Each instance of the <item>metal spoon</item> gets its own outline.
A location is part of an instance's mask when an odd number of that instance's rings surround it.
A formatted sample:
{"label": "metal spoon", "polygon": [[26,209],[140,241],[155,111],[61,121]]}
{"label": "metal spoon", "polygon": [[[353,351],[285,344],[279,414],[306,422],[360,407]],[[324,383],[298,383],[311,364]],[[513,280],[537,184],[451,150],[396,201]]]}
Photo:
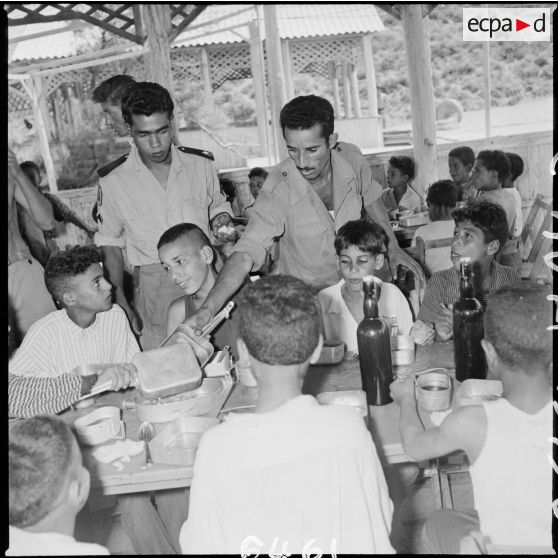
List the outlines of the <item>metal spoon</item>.
{"label": "metal spoon", "polygon": [[149,447],[148,443],[152,440],[155,435],[155,429],[152,423],[148,421],[144,421],[140,426],[138,432],[138,440],[142,441],[144,442],[146,458],[146,464],[153,463],[150,453]]}

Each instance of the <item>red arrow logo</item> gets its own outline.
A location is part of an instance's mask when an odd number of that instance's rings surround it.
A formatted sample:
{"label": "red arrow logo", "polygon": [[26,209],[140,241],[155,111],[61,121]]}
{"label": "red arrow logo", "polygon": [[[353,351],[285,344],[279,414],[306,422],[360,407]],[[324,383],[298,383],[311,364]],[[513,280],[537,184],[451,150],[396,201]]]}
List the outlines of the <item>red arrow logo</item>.
{"label": "red arrow logo", "polygon": [[521,20],[516,18],[516,31],[519,31],[524,29],[531,26],[531,25]]}

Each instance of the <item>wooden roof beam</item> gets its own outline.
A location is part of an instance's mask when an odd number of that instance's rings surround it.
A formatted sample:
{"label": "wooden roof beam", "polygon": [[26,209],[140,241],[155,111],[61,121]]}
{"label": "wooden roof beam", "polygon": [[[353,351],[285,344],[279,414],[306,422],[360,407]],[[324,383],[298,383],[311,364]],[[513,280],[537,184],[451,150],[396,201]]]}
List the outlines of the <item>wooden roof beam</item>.
{"label": "wooden roof beam", "polygon": [[[184,19],[181,23],[173,28],[169,35],[169,44],[173,42],[175,38],[199,16],[205,9],[208,5],[196,5],[190,13]],[[172,16],[182,12],[179,11],[171,14],[171,25],[172,23]]]}

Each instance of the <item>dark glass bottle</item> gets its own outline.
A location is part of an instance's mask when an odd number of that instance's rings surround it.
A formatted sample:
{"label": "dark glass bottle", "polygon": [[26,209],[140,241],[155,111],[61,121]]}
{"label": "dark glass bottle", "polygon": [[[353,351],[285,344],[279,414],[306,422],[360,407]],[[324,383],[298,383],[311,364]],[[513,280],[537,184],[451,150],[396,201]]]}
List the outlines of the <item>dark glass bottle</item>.
{"label": "dark glass bottle", "polygon": [[469,258],[463,258],[461,262],[460,293],[460,298],[453,307],[453,331],[456,378],[459,382],[471,378],[486,379],[486,362],[484,352],[481,345],[481,341],[484,337],[483,314],[482,306],[474,294],[472,266]]}
{"label": "dark glass bottle", "polygon": [[373,276],[364,276],[363,284],[364,296],[364,318],[357,328],[357,340],[362,383],[367,399],[368,404],[378,406],[387,404],[392,402],[389,387],[393,379],[390,344],[389,329],[386,323],[378,317],[378,310],[377,301],[374,295],[374,283]]}

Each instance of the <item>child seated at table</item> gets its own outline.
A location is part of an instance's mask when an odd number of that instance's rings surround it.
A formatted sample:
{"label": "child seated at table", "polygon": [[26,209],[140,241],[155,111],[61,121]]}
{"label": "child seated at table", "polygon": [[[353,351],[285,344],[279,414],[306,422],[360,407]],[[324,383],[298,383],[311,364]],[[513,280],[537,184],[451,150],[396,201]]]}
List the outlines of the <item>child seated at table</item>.
{"label": "child seated at table", "polygon": [[[452,238],[455,226],[452,215],[455,209],[457,200],[457,188],[451,180],[442,180],[434,183],[428,188],[426,200],[429,216],[431,222],[418,228],[415,232],[410,246],[416,246],[417,236],[425,240],[435,240]],[[425,251],[425,263],[427,275],[449,268],[453,265],[450,258],[451,247],[445,247],[433,248]]]}
{"label": "child seated at table", "polygon": [[9,547],[5,555],[20,556],[71,555],[109,555],[108,549],[100,545],[75,541],[74,534],[76,516],[87,501],[90,485],[89,473],[82,463],[81,453],[71,428],[61,420],[51,416],[43,416],[14,422],[9,425]]}
{"label": "child seated at table", "polygon": [[383,190],[381,197],[385,206],[392,217],[397,210],[409,210],[415,213],[420,212],[424,205],[423,200],[419,194],[413,189],[410,183],[415,174],[415,164],[413,158],[406,156],[392,156],[389,160],[389,165],[387,179],[389,188]]}
{"label": "child seated at table", "polygon": [[523,159],[515,153],[507,152],[505,154],[508,158],[510,165],[510,173],[507,178],[503,181],[502,186],[503,191],[509,195],[514,202],[515,214],[514,228],[511,232],[511,236],[516,238],[520,236],[523,228],[522,199],[515,182],[519,176],[523,173],[524,167]]}
{"label": "child seated at table", "polygon": [[[345,341],[347,353],[358,353],[356,330],[363,317],[363,277],[367,275],[376,275],[384,264],[383,243],[383,233],[378,225],[365,219],[360,219],[347,222],[338,230],[334,242],[339,268],[342,278],[339,282],[320,291],[318,297],[321,310],[324,335],[327,340],[336,339]],[[375,276],[375,288],[379,290],[378,303],[378,314],[389,322],[393,315],[397,320],[399,334],[409,334],[413,321],[409,303],[397,286],[382,281]]]}
{"label": "child seated at table", "polygon": [[138,344],[132,333],[125,313],[120,307],[112,302],[112,286],[103,276],[100,251],[94,246],[77,246],[69,250],[57,253],[50,258],[45,267],[45,283],[48,291],[62,308],[47,315],[33,324],[9,363],[9,372],[16,375],[55,376],[70,372],[79,365],[114,363],[114,367],[123,367],[133,372],[135,368],[130,364],[133,356],[140,351]]}
{"label": "child seated at table", "polygon": [[[452,314],[453,304],[459,299],[460,267],[461,258],[470,257],[474,274],[474,288],[476,296],[484,307],[488,293],[519,280],[519,276],[514,269],[499,264],[493,259],[507,239],[508,229],[505,212],[500,206],[489,202],[478,201],[470,203],[460,210],[456,210],[453,215],[455,227],[451,249],[451,259],[453,266],[448,269],[434,273],[427,283],[422,303],[419,310],[417,322],[413,326],[411,333],[418,340],[434,340],[434,331],[442,341],[453,338],[453,318]],[[425,330],[432,330],[430,335],[424,334]]]}
{"label": "child seated at table", "polygon": [[471,186],[470,175],[475,159],[475,153],[469,146],[462,146],[451,149],[448,155],[448,159],[449,173],[458,190],[457,202],[465,202],[474,201],[477,196],[477,190]]}
{"label": "child seated at table", "polygon": [[239,353],[252,362],[258,385],[258,398],[254,413],[230,414],[223,423],[209,430],[202,436],[195,461],[189,516],[182,529],[180,539],[182,552],[186,554],[219,553],[238,554],[271,553],[272,548],[295,554],[307,553],[310,547],[326,553],[394,553],[389,540],[392,510],[384,475],[373,441],[359,413],[342,406],[321,406],[312,395],[302,395],[302,386],[309,365],[319,357],[322,344],[319,311],[314,291],[297,278],[272,274],[244,288],[239,297],[240,330]]}
{"label": "child seated at table", "polygon": [[[191,315],[195,313],[204,302],[208,294],[214,286],[217,274],[213,266],[215,254],[209,240],[203,231],[196,225],[189,223],[181,223],[170,228],[161,235],[157,245],[159,257],[162,266],[168,272],[170,280],[185,291],[185,295],[174,300],[169,307],[167,318],[167,335],[169,335]],[[213,333],[213,343],[217,349],[222,349],[226,346],[230,347],[235,357],[237,357],[236,341],[238,334],[237,311],[233,308],[229,319],[223,321]]]}
{"label": "child seated at table", "polygon": [[516,205],[513,199],[502,186],[505,180],[510,174],[510,161],[504,152],[499,150],[485,150],[478,153],[471,175],[473,186],[479,190],[478,200],[490,201],[501,206],[505,211],[508,224],[509,234],[497,257],[499,263],[512,267],[518,271],[522,263],[519,249],[518,239],[512,236],[515,229]]}
{"label": "child seated at table", "polygon": [[454,409],[437,428],[424,430],[417,412],[413,379],[398,380],[391,385],[392,398],[401,405],[400,430],[405,453],[417,460],[435,458],[460,450],[466,451],[469,462],[477,516],[451,510],[438,510],[427,522],[424,529],[424,554],[454,554],[459,552],[461,539],[473,530],[479,530],[493,545],[513,545],[552,546],[552,468],[547,459],[551,455],[553,414],[552,399],[552,303],[548,301],[550,288],[531,282],[523,281],[500,289],[490,295],[484,318],[484,338],[481,342],[487,361],[489,380],[501,380],[503,387],[502,398]]}

